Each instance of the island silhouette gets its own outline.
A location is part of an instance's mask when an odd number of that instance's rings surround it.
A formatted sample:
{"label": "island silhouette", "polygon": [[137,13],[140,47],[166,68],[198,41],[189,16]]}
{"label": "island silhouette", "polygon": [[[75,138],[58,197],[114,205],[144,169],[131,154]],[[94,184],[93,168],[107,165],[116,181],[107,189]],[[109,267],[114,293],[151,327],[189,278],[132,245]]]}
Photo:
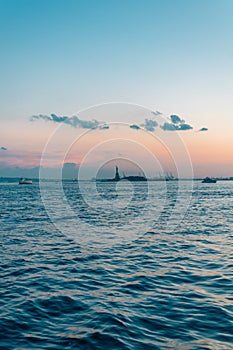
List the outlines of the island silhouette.
{"label": "island silhouette", "polygon": [[127,176],[123,175],[122,178],[119,173],[119,169],[117,165],[115,168],[115,174],[114,178],[104,179],[96,179],[96,181],[101,182],[117,182],[123,180],[127,180],[133,182],[143,181],[147,181],[147,179],[145,175],[135,175]]}

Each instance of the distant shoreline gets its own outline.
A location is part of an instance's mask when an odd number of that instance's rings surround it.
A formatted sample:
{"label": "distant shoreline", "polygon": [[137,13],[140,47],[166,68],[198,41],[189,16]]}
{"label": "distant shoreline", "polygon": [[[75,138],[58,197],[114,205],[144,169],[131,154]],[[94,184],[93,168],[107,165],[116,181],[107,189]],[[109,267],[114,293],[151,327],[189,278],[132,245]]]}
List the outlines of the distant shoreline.
{"label": "distant shoreline", "polygon": [[[204,179],[200,177],[196,177],[194,178],[177,178],[172,180],[166,181],[166,179],[162,178],[147,178],[147,181],[150,182],[162,182],[160,181],[168,182],[187,181],[200,181]],[[7,182],[14,183],[19,181],[19,177],[0,177],[0,182]],[[87,182],[95,182],[95,180],[91,179],[87,179],[77,180],[79,179],[65,178],[67,179],[62,179],[63,182],[69,182],[76,183],[81,181],[82,182],[86,181]],[[229,177],[210,177],[218,181],[233,181],[233,176]],[[44,181],[51,182],[58,181],[61,179],[55,178],[50,178],[46,179],[42,179],[42,181]],[[32,182],[38,182],[41,180],[38,178],[30,178],[34,181]],[[103,183],[107,183],[107,181],[103,181]]]}

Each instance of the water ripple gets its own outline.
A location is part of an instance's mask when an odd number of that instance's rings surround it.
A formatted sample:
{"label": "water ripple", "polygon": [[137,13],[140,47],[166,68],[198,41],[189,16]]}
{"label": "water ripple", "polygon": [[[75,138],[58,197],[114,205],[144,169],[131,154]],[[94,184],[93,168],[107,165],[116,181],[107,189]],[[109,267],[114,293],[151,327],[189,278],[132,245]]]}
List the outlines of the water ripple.
{"label": "water ripple", "polygon": [[[110,349],[142,350],[147,349],[210,349],[233,349],[233,277],[232,228],[233,196],[232,183],[222,182],[215,187],[206,187],[201,184],[196,184],[190,206],[184,219],[176,230],[170,234],[163,225],[168,215],[167,210],[172,207],[177,198],[172,198],[172,184],[169,189],[169,199],[170,203],[166,203],[161,223],[134,241],[100,248],[93,245],[83,247],[57,231],[48,218],[40,199],[38,185],[25,189],[16,185],[0,184],[0,194],[5,203],[1,208],[1,236],[2,248],[0,270],[0,308],[1,312],[0,335],[0,349],[79,349],[83,350]],[[75,191],[75,184],[69,184],[70,202]],[[107,198],[111,202],[111,191]]]}

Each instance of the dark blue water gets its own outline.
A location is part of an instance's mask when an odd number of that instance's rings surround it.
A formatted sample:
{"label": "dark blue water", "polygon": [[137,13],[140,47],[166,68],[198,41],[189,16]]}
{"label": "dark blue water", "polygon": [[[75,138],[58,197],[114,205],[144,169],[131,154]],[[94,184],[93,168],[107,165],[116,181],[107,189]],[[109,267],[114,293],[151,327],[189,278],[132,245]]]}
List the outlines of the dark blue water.
{"label": "dark blue water", "polygon": [[[87,244],[80,243],[59,231],[48,217],[41,199],[38,183],[28,186],[20,186],[14,183],[0,183],[1,212],[1,221],[0,310],[1,314],[0,335],[0,349],[182,349],[233,349],[233,182],[220,181],[215,185],[195,183],[189,208],[185,216],[173,232],[168,232],[165,225],[174,202],[178,201],[175,183],[168,185],[168,196],[160,215],[153,227],[136,238],[99,246],[92,241]],[[68,183],[63,185],[70,205],[80,211],[83,221],[88,214],[87,222],[99,213],[88,212],[77,193],[77,184]],[[106,226],[109,220],[109,231],[131,213],[119,211],[120,219],[116,224],[117,211],[112,215],[99,214],[101,224]],[[135,210],[146,200],[143,186],[131,203],[130,211]],[[102,196],[108,196],[108,204],[117,197],[111,184],[106,184]],[[48,190],[57,198],[53,190],[53,184],[47,183]],[[160,184],[154,183],[154,192],[159,191]],[[141,217],[136,213],[132,229],[137,225],[136,217]],[[91,234],[88,230],[81,235]],[[153,196],[149,200],[154,201]]]}

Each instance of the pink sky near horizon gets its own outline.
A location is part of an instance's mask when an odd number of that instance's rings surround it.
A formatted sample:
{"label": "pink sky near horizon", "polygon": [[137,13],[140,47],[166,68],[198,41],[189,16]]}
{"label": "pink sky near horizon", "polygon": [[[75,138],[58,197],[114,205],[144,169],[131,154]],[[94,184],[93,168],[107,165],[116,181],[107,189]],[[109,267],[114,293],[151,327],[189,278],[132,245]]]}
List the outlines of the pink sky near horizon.
{"label": "pink sky near horizon", "polygon": [[[31,167],[39,166],[43,149],[51,136],[58,126],[52,123],[36,122],[31,122],[27,121],[23,129],[22,123],[7,123],[1,137],[2,146],[6,146],[8,150],[0,152],[0,163],[8,166]],[[216,176],[233,176],[233,164],[232,141],[231,137],[226,133],[224,138],[219,136],[211,130],[206,132],[184,131],[179,133],[190,155],[192,162],[195,176],[203,176],[207,175]],[[140,130],[133,130],[129,129],[123,132],[116,129],[93,131],[84,138],[81,143],[79,142],[80,148],[74,152],[70,152],[66,158],[66,161],[80,163],[83,157],[89,149],[99,143],[109,139],[118,137],[129,138],[133,140],[138,140],[147,147],[156,155],[164,156],[166,158],[164,147],[158,147],[159,144],[153,136]],[[55,167],[60,164],[61,155],[64,152],[63,147],[69,140],[82,134],[86,130],[72,128],[69,126],[62,127],[62,137],[58,143],[46,154],[47,166]],[[174,132],[162,131],[168,138],[173,137]],[[104,159],[104,155],[99,155],[99,160]]]}

